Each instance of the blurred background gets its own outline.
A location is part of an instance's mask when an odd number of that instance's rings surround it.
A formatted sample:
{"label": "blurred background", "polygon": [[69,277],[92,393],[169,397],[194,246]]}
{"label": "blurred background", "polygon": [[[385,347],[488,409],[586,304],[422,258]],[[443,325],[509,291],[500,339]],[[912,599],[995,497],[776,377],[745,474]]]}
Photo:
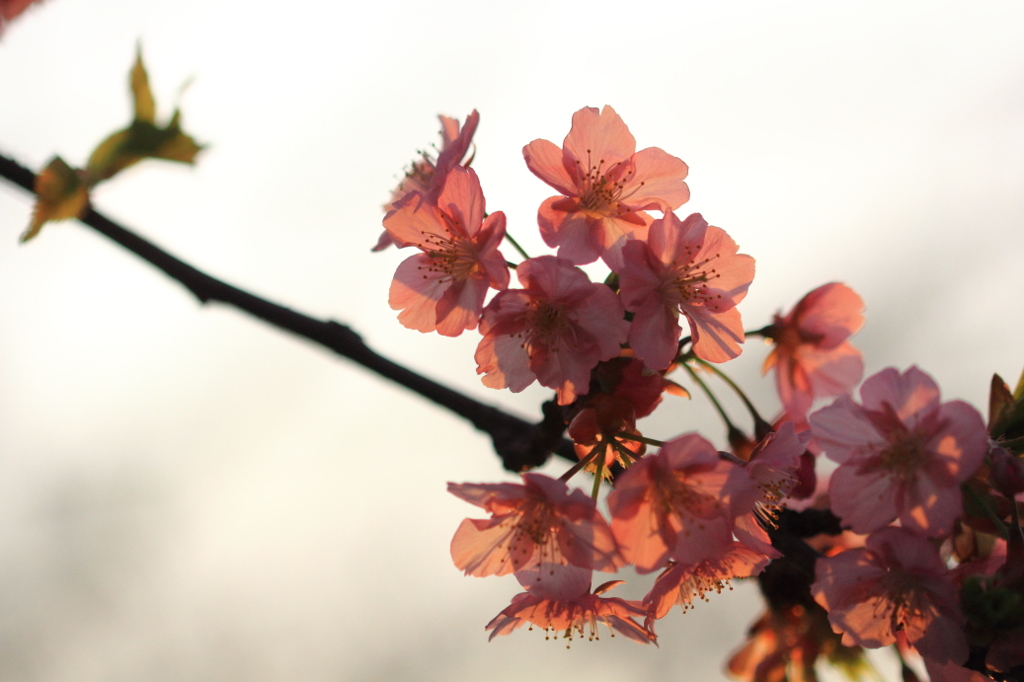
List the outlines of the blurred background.
{"label": "blurred background", "polygon": [[[992,372],[1014,384],[1024,364],[1024,238],[1024,5],[1012,2],[518,2],[245,3],[234,1],[47,0],[11,24],[0,40],[0,150],[38,171],[55,154],[82,166],[96,143],[131,118],[126,79],[140,40],[162,121],[180,100],[185,130],[208,145],[195,168],[145,161],[97,189],[95,207],[215,276],[309,313],[349,324],[380,352],[483,400],[534,419],[549,391],[534,387],[518,395],[485,389],[474,372],[475,332],[452,340],[403,329],[386,303],[390,277],[407,252],[369,253],[380,232],[381,206],[417,152],[439,141],[436,115],[481,112],[475,163],[490,209],[507,212],[510,232],[533,254],[547,253],[535,228],[535,208],[553,192],[525,169],[520,148],[537,137],[560,143],[577,108],[612,104],[642,147],[658,146],[689,163],[692,200],[679,211],[699,211],[757,259],[757,276],[741,309],[749,329],[827,281],[845,281],[866,299],[868,323],[854,342],[865,351],[868,372],[917,364],[938,379],[945,399],[964,398],[985,411]],[[483,627],[520,590],[513,578],[467,579],[451,563],[447,546],[461,518],[483,514],[444,492],[446,482],[510,480],[482,435],[435,407],[318,348],[219,305],[202,307],[181,287],[75,221],[47,225],[35,241],[18,246],[33,203],[21,189],[0,181],[0,681],[535,680],[722,679],[722,664],[762,608],[752,583],[659,622],[660,649],[609,638],[565,648],[525,629],[488,643]],[[692,401],[669,396],[642,430],[659,439],[696,429],[720,444],[725,431],[698,394]],[[759,377],[766,348],[754,341],[727,369],[769,414],[779,408],[770,382]],[[614,596],[641,597],[651,583],[628,575]]]}

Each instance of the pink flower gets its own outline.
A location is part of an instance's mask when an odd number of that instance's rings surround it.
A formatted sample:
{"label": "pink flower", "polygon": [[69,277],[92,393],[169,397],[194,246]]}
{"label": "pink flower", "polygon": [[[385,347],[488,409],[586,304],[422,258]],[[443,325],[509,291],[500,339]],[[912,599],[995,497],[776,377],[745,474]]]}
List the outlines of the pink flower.
{"label": "pink flower", "polygon": [[[441,123],[442,148],[436,160],[426,152],[421,153],[421,160],[415,161],[400,183],[393,191],[390,201],[383,207],[386,213],[394,210],[399,202],[413,192],[418,192],[426,203],[436,205],[448,172],[461,163],[470,147],[471,141],[479,120],[479,115],[475,109],[467,118],[465,126],[460,129],[459,121],[445,116],[439,116]],[[380,251],[393,244],[403,247],[410,245],[394,238],[390,232],[385,230],[372,250]],[[473,159],[471,159],[464,162],[467,168]]]}
{"label": "pink flower", "polygon": [[566,405],[589,390],[590,372],[598,362],[618,356],[628,328],[620,301],[611,289],[602,284],[591,283],[585,274],[566,260],[550,256],[542,256],[521,262],[515,272],[524,289],[501,291],[484,309],[479,331],[484,335],[475,354],[478,374],[484,374],[483,383],[492,388],[508,388],[515,393],[521,391],[535,380],[557,391],[559,404]]}
{"label": "pink flower", "polygon": [[624,582],[619,580],[606,582],[591,592],[591,572],[577,569],[565,572],[575,575],[562,579],[555,591],[524,580],[527,591],[513,597],[512,603],[487,624],[486,629],[492,631],[489,639],[509,633],[527,623],[544,629],[548,638],[562,632],[562,637],[570,642],[575,637],[586,637],[591,640],[599,639],[598,626],[602,623],[608,627],[614,637],[617,632],[639,643],[648,644],[656,639],[653,632],[639,625],[634,619],[645,616],[647,611],[639,602],[598,596]]}
{"label": "pink flower", "polygon": [[392,308],[402,311],[398,319],[404,326],[424,332],[436,331],[445,336],[458,336],[463,330],[476,328],[488,288],[505,289],[509,282],[508,266],[498,247],[505,235],[505,215],[498,210],[485,218],[485,202],[478,178],[473,170],[455,166],[448,174],[436,206],[417,193],[409,194],[384,220],[385,228],[398,242],[419,247],[423,252],[404,261],[398,268],[390,290],[389,302]]}
{"label": "pink flower", "polygon": [[787,497],[799,481],[797,475],[802,465],[801,458],[806,449],[806,444],[810,439],[810,432],[797,433],[795,425],[791,422],[784,422],[774,431],[768,434],[755,448],[743,469],[756,489],[754,503],[769,508],[777,508],[783,499]]}
{"label": "pink flower", "polygon": [[685,163],[657,148],[648,148],[635,153],[636,143],[625,124],[609,105],[599,112],[596,108],[583,108],[574,114],[571,129],[560,150],[550,141],[538,139],[525,146],[523,152],[529,169],[562,195],[548,198],[539,209],[538,220],[543,238],[550,247],[558,247],[558,256],[580,265],[602,258],[615,271],[621,266],[621,247],[628,239],[646,237],[651,218],[644,211],[650,209],[668,211],[677,208],[689,199],[689,191],[684,181],[688,171]]}
{"label": "pink flower", "polygon": [[694,564],[672,564],[659,575],[653,587],[642,602],[648,606],[650,619],[660,619],[667,615],[673,606],[678,604],[684,612],[691,608],[694,597],[706,601],[706,594],[713,592],[720,593],[726,589],[732,589],[729,583],[732,578],[750,577],[759,574],[769,562],[770,558],[740,542],[731,542],[722,554],[704,559]]}
{"label": "pink flower", "polygon": [[924,661],[925,667],[929,677],[929,682],[990,682],[993,678],[975,671],[967,669],[957,664],[948,662],[944,664],[939,664],[925,657]]}
{"label": "pink flower", "polygon": [[721,460],[712,444],[696,434],[688,434],[667,442],[657,454],[645,456],[619,476],[608,499],[612,520],[612,531],[626,561],[634,564],[638,572],[647,573],[666,566],[670,560],[692,565],[708,558],[721,558],[732,543],[728,506],[722,501],[721,496],[733,466]]}
{"label": "pink flower", "polygon": [[449,493],[486,510],[492,515],[490,519],[464,519],[450,544],[453,562],[468,575],[480,576],[501,575],[541,567],[536,579],[543,581],[555,567],[567,565],[602,571],[612,571],[623,565],[607,523],[597,510],[594,501],[580,490],[569,491],[565,483],[540,474],[522,474],[523,484],[448,484]]}
{"label": "pink flower", "polygon": [[643,362],[633,357],[621,356],[601,363],[594,369],[591,382],[596,382],[596,389],[604,393],[628,400],[633,407],[634,417],[639,419],[650,415],[661,401],[663,391],[674,385],[660,373],[646,370]]}
{"label": "pink flower", "polygon": [[41,2],[41,0],[0,0],[0,31],[2,31],[6,23],[14,19],[27,9],[30,5],[36,2]]}
{"label": "pink flower", "polygon": [[864,548],[847,550],[832,557],[819,558],[816,565],[816,580],[810,588],[814,598],[829,614],[829,620],[834,630],[843,634],[843,644],[877,648],[894,643],[900,630],[922,655],[939,663],[964,663],[970,650],[963,631],[964,621],[955,587],[938,552],[928,539],[904,528],[886,527],[871,534]]}
{"label": "pink flower", "polygon": [[810,416],[811,431],[827,456],[841,465],[832,474],[829,490],[832,508],[854,532],[867,534],[897,519],[901,526],[931,537],[949,534],[962,510],[960,484],[968,479],[981,464],[989,445],[984,422],[975,409],[963,401],[940,402],[940,389],[930,377],[914,366],[902,374],[890,367],[867,379],[860,390],[863,406],[844,396]]}
{"label": "pink flower", "polygon": [[692,214],[681,222],[671,211],[652,223],[647,243],[640,241],[629,242],[623,249],[624,265],[620,273],[621,294],[625,308],[635,313],[629,332],[629,344],[634,351],[652,370],[663,370],[675,360],[682,330],[679,321],[680,312],[686,316],[694,343],[694,351],[698,357],[713,362],[723,362],[739,355],[744,336],[740,315],[735,306],[744,298],[754,275],[754,260],[750,256],[737,254],[738,246],[722,229],[710,225],[698,214]]}
{"label": "pink flower", "polygon": [[577,457],[582,462],[597,449],[604,454],[597,454],[584,470],[596,474],[599,466],[603,477],[610,479],[612,475],[611,468],[616,461],[625,468],[641,457],[645,450],[645,445],[637,440],[619,436],[620,431],[639,436],[633,406],[627,398],[601,393],[597,393],[586,397],[581,408],[568,424],[567,433],[572,440]]}
{"label": "pink flower", "polygon": [[863,326],[863,301],[852,289],[840,283],[830,283],[813,290],[801,299],[790,313],[784,317],[776,314],[774,322],[764,334],[774,342],[774,348],[765,360],[763,372],[775,367],[778,392],[786,413],[794,420],[803,419],[815,398],[849,394],[863,376],[863,355],[846,340]]}
{"label": "pink flower", "polygon": [[744,544],[767,558],[777,558],[782,555],[771,544],[770,539],[761,522],[769,524],[774,522],[782,502],[797,485],[806,443],[810,436],[796,433],[794,426],[791,422],[785,422],[774,432],[768,434],[754,449],[749,460],[742,465],[733,468],[726,489],[733,519],[733,534]]}
{"label": "pink flower", "polygon": [[759,618],[748,631],[748,640],[743,647],[734,653],[727,664],[728,674],[742,682],[811,682],[818,679],[814,665],[820,658],[849,669],[860,659],[861,649],[844,647],[829,625],[825,612],[814,605],[795,604],[788,606],[776,606]]}

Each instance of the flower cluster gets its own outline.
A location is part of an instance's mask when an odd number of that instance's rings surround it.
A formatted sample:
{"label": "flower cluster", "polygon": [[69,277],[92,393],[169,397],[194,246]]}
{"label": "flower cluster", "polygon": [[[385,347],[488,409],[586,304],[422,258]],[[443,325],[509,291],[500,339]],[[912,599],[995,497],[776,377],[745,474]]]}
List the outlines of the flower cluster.
{"label": "flower cluster", "polygon": [[[739,308],[754,277],[754,262],[725,231],[696,214],[681,217],[674,212],[689,199],[686,163],[656,147],[636,151],[636,141],[614,109],[579,109],[561,147],[540,138],[522,148],[527,169],[556,191],[536,211],[540,236],[557,253],[530,258],[508,234],[503,212],[487,213],[480,180],[464,161],[479,120],[474,111],[464,125],[442,116],[442,150],[415,163],[390,200],[380,243],[419,249],[396,272],[389,299],[405,327],[452,336],[478,328],[477,371],[486,386],[520,392],[535,381],[551,390],[578,461],[559,478],[523,471],[518,482],[449,484],[450,493],[484,510],[486,518],[465,518],[451,542],[451,559],[469,576],[514,575],[524,590],[486,626],[492,638],[528,624],[565,637],[598,638],[598,624],[640,643],[656,642],[655,623],[678,605],[684,610],[735,580],[759,575],[771,609],[751,630],[751,640],[729,662],[729,671],[744,681],[813,679],[818,658],[855,668],[862,649],[896,644],[902,652],[917,650],[934,679],[967,679],[973,670],[1007,671],[1024,665],[1024,615],[999,604],[1024,604],[1024,541],[1016,501],[1024,492],[1024,386],[1013,392],[995,380],[989,424],[964,401],[941,402],[938,384],[919,368],[881,370],[861,384],[858,403],[851,395],[865,373],[862,354],[848,341],[863,325],[864,302],[851,288],[837,281],[820,286],[760,330],[745,332]],[[642,435],[638,421],[659,407],[664,392],[688,393],[668,375],[679,370],[711,397],[725,422],[731,452],[723,452],[697,432],[659,440]],[[773,371],[782,415],[769,423],[718,365],[739,356],[747,336],[764,336],[771,346],[763,371]],[[640,575],[657,574],[644,599],[635,601],[604,596],[620,579],[593,586],[593,572],[613,573],[628,566]],[[710,372],[736,392],[750,413],[754,428],[749,433],[733,424],[705,380]],[[601,260],[611,272],[595,282],[579,266]],[[590,494],[570,485],[575,475],[593,474]],[[499,249],[506,241],[524,258],[513,264]],[[511,288],[509,268],[515,269],[519,287]],[[835,464],[817,471],[822,456]]]}

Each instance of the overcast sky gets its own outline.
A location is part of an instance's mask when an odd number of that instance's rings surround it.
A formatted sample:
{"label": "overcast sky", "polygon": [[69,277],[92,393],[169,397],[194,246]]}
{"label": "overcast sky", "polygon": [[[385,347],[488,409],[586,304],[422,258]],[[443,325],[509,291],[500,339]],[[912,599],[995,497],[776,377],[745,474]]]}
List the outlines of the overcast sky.
{"label": "overcast sky", "polygon": [[[406,252],[369,253],[380,231],[381,207],[406,165],[438,139],[437,115],[480,113],[475,162],[490,209],[507,213],[510,231],[533,254],[547,253],[535,229],[535,209],[552,191],[525,168],[520,149],[536,137],[560,143],[581,106],[615,106],[641,147],[658,146],[689,163],[692,199],[679,212],[699,211],[757,260],[757,275],[741,310],[750,329],[825,281],[845,281],[866,299],[867,324],[855,343],[865,351],[868,372],[917,364],[937,379],[946,398],[964,398],[984,411],[992,372],[1014,383],[1024,364],[1024,239],[1024,5],[992,2],[518,2],[243,3],[235,1],[50,0],[29,10],[0,39],[0,151],[38,170],[55,154],[81,166],[96,143],[130,118],[127,76],[140,40],[161,117],[180,101],[185,129],[208,146],[194,169],[155,161],[140,164],[95,191],[95,207],[203,269],[289,306],[350,324],[381,352],[473,395],[532,418],[549,392],[535,387],[517,395],[485,389],[474,372],[475,332],[453,340],[404,329],[386,304],[390,278]],[[483,437],[442,411],[312,346],[221,306],[200,307],[182,288],[78,223],[49,224],[31,244],[17,245],[32,210],[27,193],[0,181],[0,679],[6,681],[267,680],[523,680],[720,679],[721,664],[761,609],[752,584],[659,622],[660,650],[615,639],[563,647],[524,630],[487,644],[483,627],[519,589],[513,578],[467,579],[451,564],[447,546],[458,523],[476,509],[445,493],[445,482],[509,480]],[[658,439],[695,429],[722,443],[722,428],[703,402],[672,397],[643,428]],[[755,342],[728,368],[770,414],[778,407],[769,384],[758,376],[765,348]],[[650,582],[628,577],[620,596],[640,597]]]}

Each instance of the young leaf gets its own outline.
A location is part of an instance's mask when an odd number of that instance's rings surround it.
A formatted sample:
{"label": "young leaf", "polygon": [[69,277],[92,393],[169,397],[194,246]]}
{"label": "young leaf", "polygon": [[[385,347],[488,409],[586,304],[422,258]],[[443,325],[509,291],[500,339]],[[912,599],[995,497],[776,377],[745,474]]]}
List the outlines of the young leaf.
{"label": "young leaf", "polygon": [[140,49],[131,73],[130,81],[135,111],[135,117],[129,126],[112,134],[99,144],[90,157],[86,168],[85,183],[91,187],[145,158],[155,158],[192,164],[201,147],[193,138],[182,131],[180,125],[180,111],[176,110],[165,128],[155,124],[155,104],[142,58]]}
{"label": "young leaf", "polygon": [[45,222],[50,221],[78,217],[87,209],[89,200],[88,190],[78,172],[71,168],[59,157],[55,157],[45,169],[37,175],[35,183],[37,198],[30,225],[20,237],[20,241],[25,242],[37,235]]}
{"label": "young leaf", "polygon": [[152,123],[155,119],[155,102],[148,81],[148,76],[143,63],[140,44],[137,49],[137,58],[130,76],[130,84],[134,101],[134,119]]}
{"label": "young leaf", "polygon": [[1014,407],[1014,397],[1010,392],[1008,385],[1004,382],[998,374],[994,374],[990,386],[988,430],[992,431]]}

